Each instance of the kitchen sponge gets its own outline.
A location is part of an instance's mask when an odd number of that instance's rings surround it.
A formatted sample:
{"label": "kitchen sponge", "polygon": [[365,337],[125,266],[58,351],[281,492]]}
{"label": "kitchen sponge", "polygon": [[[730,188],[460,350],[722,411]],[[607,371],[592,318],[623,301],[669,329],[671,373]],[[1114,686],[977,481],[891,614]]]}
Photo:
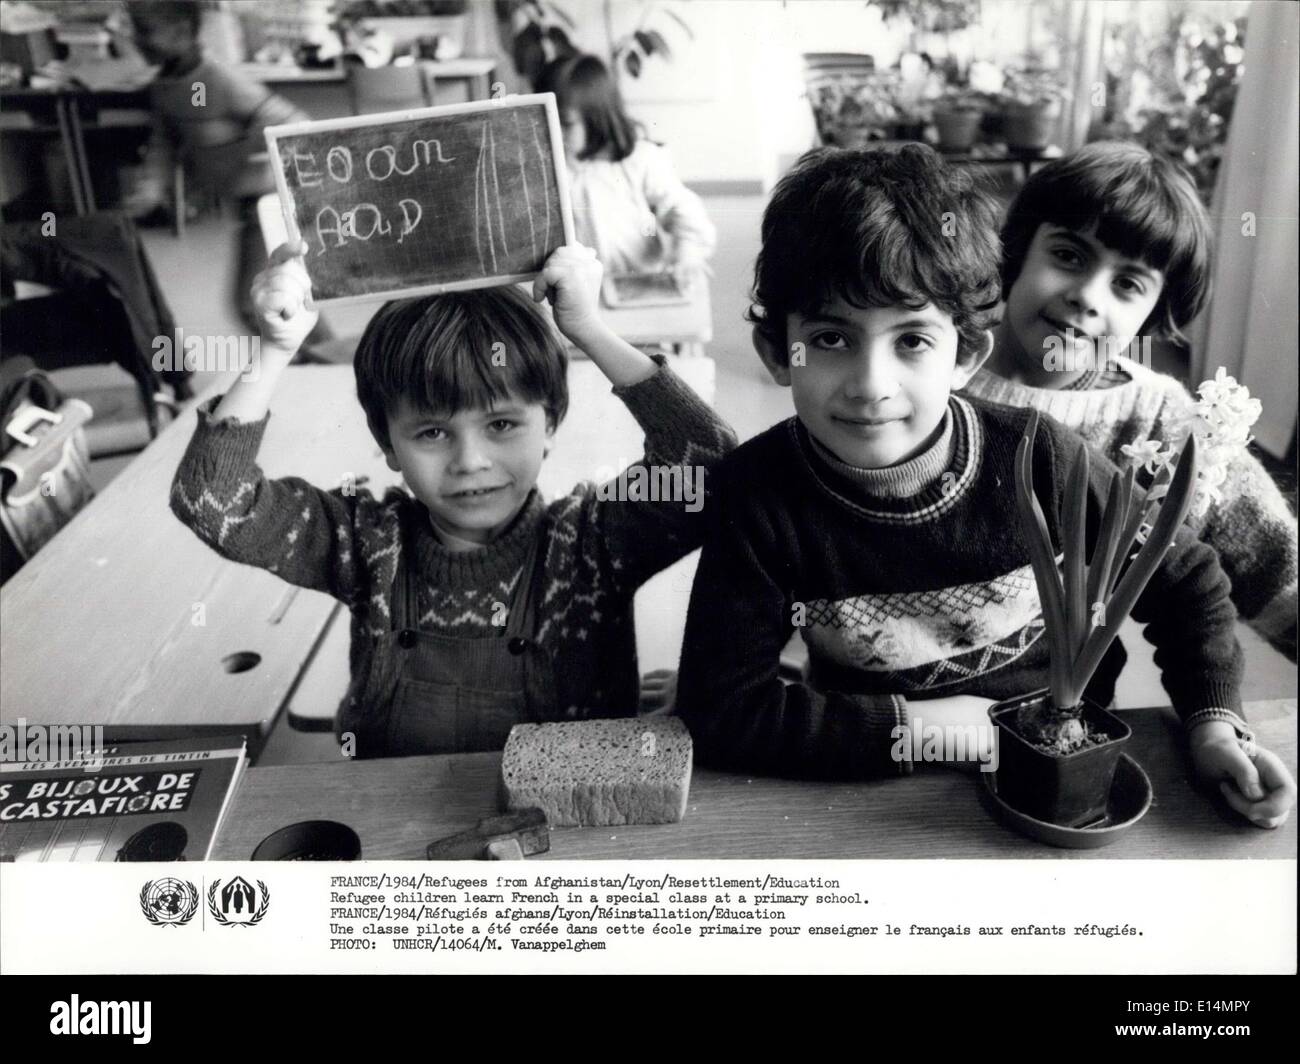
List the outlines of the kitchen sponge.
{"label": "kitchen sponge", "polygon": [[692,741],[686,726],[676,717],[612,719],[515,725],[509,734],[502,760],[502,788],[504,808],[512,810],[535,806],[544,809],[551,826],[585,826],[670,823],[682,820],[686,809],[692,766]]}

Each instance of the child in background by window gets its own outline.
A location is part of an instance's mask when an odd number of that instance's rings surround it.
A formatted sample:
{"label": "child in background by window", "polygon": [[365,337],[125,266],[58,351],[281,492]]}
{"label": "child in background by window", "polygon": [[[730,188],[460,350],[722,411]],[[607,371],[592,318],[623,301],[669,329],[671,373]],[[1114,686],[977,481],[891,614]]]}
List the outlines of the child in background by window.
{"label": "child in background by window", "polygon": [[702,201],[678,179],[666,149],[644,137],[624,109],[615,83],[606,66],[595,56],[581,55],[555,61],[542,73],[537,89],[556,94],[570,176],[574,218],[579,242],[596,249],[608,275],[672,271],[683,285],[703,266],[715,247],[716,235]]}
{"label": "child in background by window", "polygon": [[[1035,407],[1069,426],[1123,467],[1128,461],[1122,449],[1148,439],[1178,445],[1182,425],[1195,403],[1181,382],[1128,355],[1131,342],[1151,334],[1176,340],[1209,300],[1211,263],[1209,223],[1192,182],[1180,168],[1135,144],[1098,142],[1050,164],[1032,176],[1010,205],[1002,230],[1002,290],[1006,305],[991,358],[965,387],[966,394],[1017,408]],[[1259,461],[1243,448],[1228,462],[1225,479],[1198,532],[1216,550],[1232,586],[1231,597],[1241,618],[1292,661],[1296,660],[1297,522],[1287,502]],[[1206,364],[1213,367],[1222,353],[1210,351]]]}

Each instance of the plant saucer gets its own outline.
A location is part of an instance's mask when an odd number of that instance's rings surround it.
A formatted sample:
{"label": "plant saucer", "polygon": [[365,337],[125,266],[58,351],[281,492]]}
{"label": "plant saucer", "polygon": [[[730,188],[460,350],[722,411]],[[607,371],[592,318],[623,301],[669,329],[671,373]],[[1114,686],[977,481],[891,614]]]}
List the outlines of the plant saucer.
{"label": "plant saucer", "polygon": [[1081,849],[1101,848],[1115,842],[1146,814],[1152,802],[1153,792],[1148,776],[1138,763],[1126,754],[1121,754],[1115,772],[1105,814],[1100,820],[1083,827],[1069,827],[1041,821],[1012,807],[998,795],[996,773],[983,773],[983,790],[999,818],[1022,834],[1041,842],[1062,848]]}

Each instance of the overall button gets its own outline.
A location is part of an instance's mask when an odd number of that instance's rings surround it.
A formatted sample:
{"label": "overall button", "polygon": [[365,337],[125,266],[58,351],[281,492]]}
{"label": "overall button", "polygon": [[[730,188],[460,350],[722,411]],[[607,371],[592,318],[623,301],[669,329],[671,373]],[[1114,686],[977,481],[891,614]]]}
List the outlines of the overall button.
{"label": "overall button", "polygon": [[523,654],[527,647],[527,642],[524,638],[516,636],[509,639],[507,643],[507,649],[513,655],[518,656]]}
{"label": "overall button", "polygon": [[399,633],[398,640],[399,646],[408,650],[412,648],[416,645],[417,639],[415,631],[410,629],[404,629]]}

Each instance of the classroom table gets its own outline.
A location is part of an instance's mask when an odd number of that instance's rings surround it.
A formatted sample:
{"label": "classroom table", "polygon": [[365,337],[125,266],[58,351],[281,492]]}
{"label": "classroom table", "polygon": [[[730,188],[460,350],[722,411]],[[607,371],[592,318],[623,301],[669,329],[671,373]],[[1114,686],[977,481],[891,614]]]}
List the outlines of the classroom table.
{"label": "classroom table", "polygon": [[[109,742],[234,732],[246,737],[255,757],[340,606],[324,593],[294,588],[266,571],[225,561],[177,520],[168,507],[170,484],[197,420],[191,406],[0,589],[0,720],[6,723],[102,725]],[[345,473],[365,479],[376,496],[398,480],[367,428],[350,366],[290,366],[277,389],[259,460],[268,477],[296,475],[324,488],[339,486]],[[641,456],[643,434],[593,362],[570,366],[570,409],[538,482],[548,499]],[[680,359],[679,374],[706,399],[712,398],[713,363],[706,359]],[[690,582],[668,571],[656,578],[681,626]],[[219,383],[204,398],[225,389]]]}
{"label": "classroom table", "polygon": [[[454,59],[436,60],[421,59],[417,61],[431,81],[464,81],[468,100],[482,100],[491,98],[493,81],[498,62],[495,57],[460,56]],[[326,68],[306,69],[280,64],[248,63],[238,64],[237,68],[250,79],[259,81],[280,91],[289,86],[340,83],[346,81],[346,71],[338,64]]]}
{"label": "classroom table", "polygon": [[702,355],[706,344],[712,340],[712,310],[708,280],[702,273],[695,277],[686,291],[689,301],[685,303],[660,306],[631,306],[609,307],[602,302],[601,315],[613,331],[622,338],[635,345],[669,344],[684,354]]}
{"label": "classroom table", "polygon": [[[79,216],[92,213],[98,208],[85,140],[85,129],[118,128],[139,128],[150,125],[147,91],[141,88],[91,90],[79,88],[37,89],[11,87],[0,92],[0,107],[11,113],[20,112],[24,121],[15,121],[13,117],[0,121],[0,132],[19,134],[57,130],[68,175],[75,212]],[[114,121],[106,122],[97,117],[89,119],[82,113],[83,105],[96,111],[100,108],[113,111]],[[49,123],[49,115],[53,118],[53,127]]]}
{"label": "classroom table", "polygon": [[[826,783],[775,779],[697,769],[693,774],[687,814],[681,824],[553,829],[549,853],[529,859],[772,858],[1105,858],[1296,859],[1296,815],[1276,830],[1261,830],[1241,819],[1218,798],[1193,791],[1179,723],[1170,709],[1163,707],[1122,712],[1134,731],[1126,751],[1148,771],[1155,796],[1149,812],[1120,841],[1100,850],[1060,850],[1026,839],[995,821],[985,807],[977,773],[921,765],[911,777],[873,782]],[[478,819],[496,812],[500,754],[479,753],[248,769],[219,833],[213,859],[243,860],[271,832],[300,820],[331,819],[348,823],[360,836],[363,859],[422,859],[427,842],[470,828]],[[1296,700],[1255,702],[1244,707],[1260,740],[1296,771]]]}
{"label": "classroom table", "polygon": [[[192,406],[166,429],[82,511],[0,589],[0,720],[45,724],[103,725],[108,740],[157,739],[204,733],[235,732],[246,736],[256,751],[335,608],[335,601],[322,593],[296,589],[266,572],[225,561],[180,523],[169,510],[169,487],[197,420]],[[350,370],[327,367],[291,367],[277,392],[262,452],[262,466],[269,476],[300,475],[319,485],[336,486],[345,472],[369,479],[372,490],[395,480],[368,432],[352,391]]]}
{"label": "classroom table", "polygon": [[[6,112],[26,111],[26,124],[0,120],[0,132],[24,133],[58,131],[76,213],[82,215],[95,212],[97,205],[85,135],[90,129],[152,126],[148,87],[154,76],[152,68],[120,61],[103,61],[68,67],[68,76],[84,79],[85,85],[71,84],[55,88],[10,87],[0,91],[0,104]],[[492,57],[462,57],[446,60],[420,60],[420,65],[430,82],[443,81],[464,82],[468,100],[490,98],[498,60]],[[286,89],[340,86],[346,81],[343,66],[306,70],[293,66],[245,63],[234,66],[247,80],[261,82],[281,92]],[[336,117],[352,113],[342,98],[327,100],[325,108],[306,107],[315,118]],[[98,116],[101,109],[112,111],[115,120],[107,123]],[[127,119],[127,112],[139,112],[139,118]]]}

